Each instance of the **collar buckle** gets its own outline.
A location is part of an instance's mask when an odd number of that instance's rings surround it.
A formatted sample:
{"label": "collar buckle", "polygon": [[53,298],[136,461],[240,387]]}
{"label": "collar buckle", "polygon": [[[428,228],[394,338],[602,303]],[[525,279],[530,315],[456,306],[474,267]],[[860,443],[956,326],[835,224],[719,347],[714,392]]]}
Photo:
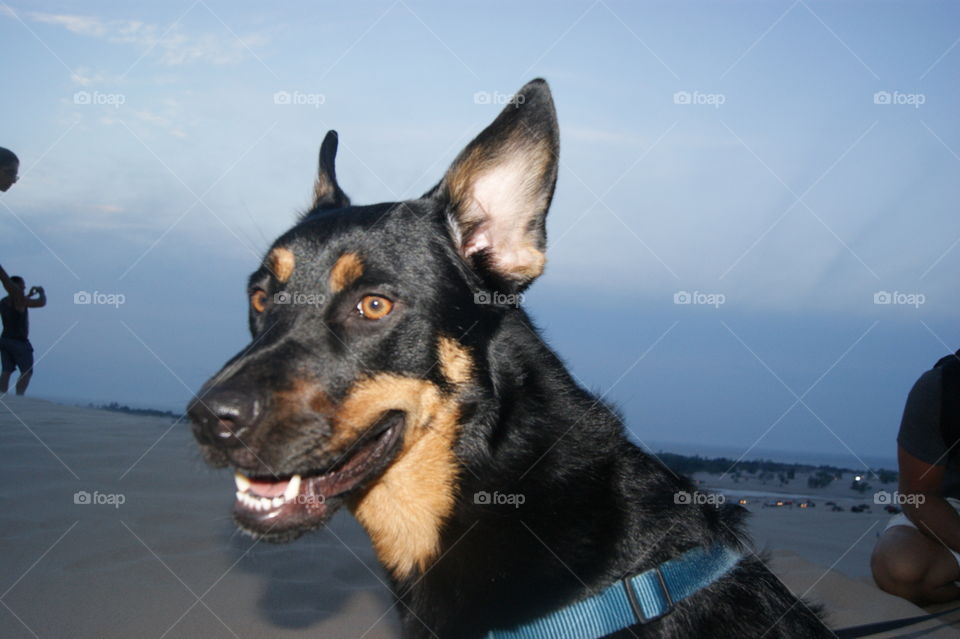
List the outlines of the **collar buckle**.
{"label": "collar buckle", "polygon": [[659,593],[662,600],[662,605],[658,605],[655,609],[645,613],[643,604],[637,594],[634,583],[642,575],[635,575],[631,577],[624,577],[621,581],[632,611],[638,623],[645,624],[672,612],[674,606],[674,602],[661,569],[658,566],[646,572],[656,578],[651,580],[659,587]]}

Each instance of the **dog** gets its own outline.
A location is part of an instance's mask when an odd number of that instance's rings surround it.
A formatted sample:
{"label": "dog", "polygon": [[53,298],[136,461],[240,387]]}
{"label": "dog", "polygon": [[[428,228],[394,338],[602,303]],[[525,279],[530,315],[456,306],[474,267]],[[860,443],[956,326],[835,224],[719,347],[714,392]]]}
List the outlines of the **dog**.
{"label": "dog", "polygon": [[366,530],[392,585],[405,638],[609,637],[812,638],[833,636],[810,606],[793,596],[744,544],[743,507],[677,498],[696,493],[695,486],[629,441],[619,415],[576,382],[516,301],[545,268],[545,219],[557,180],[559,140],[557,119],[549,86],[539,78],[523,86],[497,118],[458,155],[439,184],[417,200],[355,207],[335,179],[336,132],[329,131],[321,147],[312,207],[270,249],[248,283],[250,343],[205,384],[187,410],[205,460],[236,471],[235,521],[242,530],[262,539],[284,543],[323,525],[344,505]]}

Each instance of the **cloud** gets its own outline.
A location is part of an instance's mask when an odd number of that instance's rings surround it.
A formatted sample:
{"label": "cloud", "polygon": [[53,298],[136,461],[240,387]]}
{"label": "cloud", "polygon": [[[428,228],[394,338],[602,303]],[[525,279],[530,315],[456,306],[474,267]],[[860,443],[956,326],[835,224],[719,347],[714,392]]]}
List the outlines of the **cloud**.
{"label": "cloud", "polygon": [[185,138],[189,137],[188,135],[178,123],[180,110],[176,106],[168,107],[166,110],[172,115],[168,117],[147,109],[138,110],[133,112],[133,114],[137,120],[146,124],[155,126],[177,138]]}
{"label": "cloud", "polygon": [[101,86],[118,82],[119,78],[112,76],[101,71],[90,69],[86,67],[77,67],[71,74],[71,81],[75,84],[82,87]]}
{"label": "cloud", "polygon": [[[240,37],[225,28],[222,32],[190,33],[178,22],[168,27],[135,20],[107,20],[94,16],[29,12],[24,17],[34,22],[58,26],[78,35],[103,40],[112,43],[134,46],[143,50],[144,55],[153,54],[163,65],[178,66],[196,62],[218,65],[238,63],[251,56],[250,47],[263,45],[269,40],[264,34],[248,34]],[[16,13],[8,8],[2,12],[12,17],[17,17]],[[82,74],[76,74],[75,81],[82,84],[84,78]]]}

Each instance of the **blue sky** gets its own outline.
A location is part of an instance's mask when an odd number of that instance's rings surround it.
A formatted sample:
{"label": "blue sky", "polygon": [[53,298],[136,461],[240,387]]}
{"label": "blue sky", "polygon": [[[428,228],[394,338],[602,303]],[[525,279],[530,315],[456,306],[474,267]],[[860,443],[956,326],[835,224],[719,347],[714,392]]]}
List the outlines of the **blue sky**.
{"label": "blue sky", "polygon": [[[549,223],[549,266],[525,304],[582,383],[620,405],[637,439],[759,450],[780,449],[891,457],[903,401],[914,379],[940,356],[960,346],[958,303],[960,159],[960,8],[950,2],[700,2],[442,3],[188,2],[0,2],[4,123],[0,145],[16,150],[22,162],[20,183],[0,198],[0,265],[48,288],[50,307],[32,314],[32,336],[40,361],[32,389],[35,396],[176,408],[246,342],[244,282],[264,250],[308,204],[318,144],[330,127],[342,135],[337,175],[358,204],[415,197],[434,185],[459,149],[497,114],[501,102],[531,77],[545,76],[554,91],[561,127],[561,171]],[[74,304],[75,295],[84,291],[121,304]]]}

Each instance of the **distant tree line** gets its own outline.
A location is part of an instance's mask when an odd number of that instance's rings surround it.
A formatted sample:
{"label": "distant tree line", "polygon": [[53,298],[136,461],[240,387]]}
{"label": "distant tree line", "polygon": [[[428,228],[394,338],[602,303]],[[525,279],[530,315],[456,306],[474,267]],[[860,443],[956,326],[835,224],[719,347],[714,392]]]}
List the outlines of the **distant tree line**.
{"label": "distant tree line", "polygon": [[809,476],[807,482],[809,488],[825,488],[831,484],[833,480],[838,478],[836,474],[834,473],[823,470],[819,470]]}
{"label": "distant tree line", "polygon": [[808,464],[778,462],[770,460],[746,460],[736,461],[727,457],[709,458],[698,456],[689,456],[673,453],[659,452],[655,455],[671,470],[677,474],[688,475],[699,472],[714,474],[749,475],[761,480],[770,480],[777,478],[782,485],[794,479],[797,472],[809,473],[808,486],[812,488],[828,486],[834,479],[839,479],[845,474],[860,472],[871,477],[875,474],[881,483],[885,484],[897,481],[897,473],[889,470],[872,470],[868,472],[825,465],[816,466]]}
{"label": "distant tree line", "polygon": [[98,405],[92,404],[88,404],[89,408],[98,409],[144,416],[159,417],[169,417],[174,419],[178,419],[182,416],[170,411],[163,411],[155,409],[135,408],[120,404],[116,402],[111,403]]}

